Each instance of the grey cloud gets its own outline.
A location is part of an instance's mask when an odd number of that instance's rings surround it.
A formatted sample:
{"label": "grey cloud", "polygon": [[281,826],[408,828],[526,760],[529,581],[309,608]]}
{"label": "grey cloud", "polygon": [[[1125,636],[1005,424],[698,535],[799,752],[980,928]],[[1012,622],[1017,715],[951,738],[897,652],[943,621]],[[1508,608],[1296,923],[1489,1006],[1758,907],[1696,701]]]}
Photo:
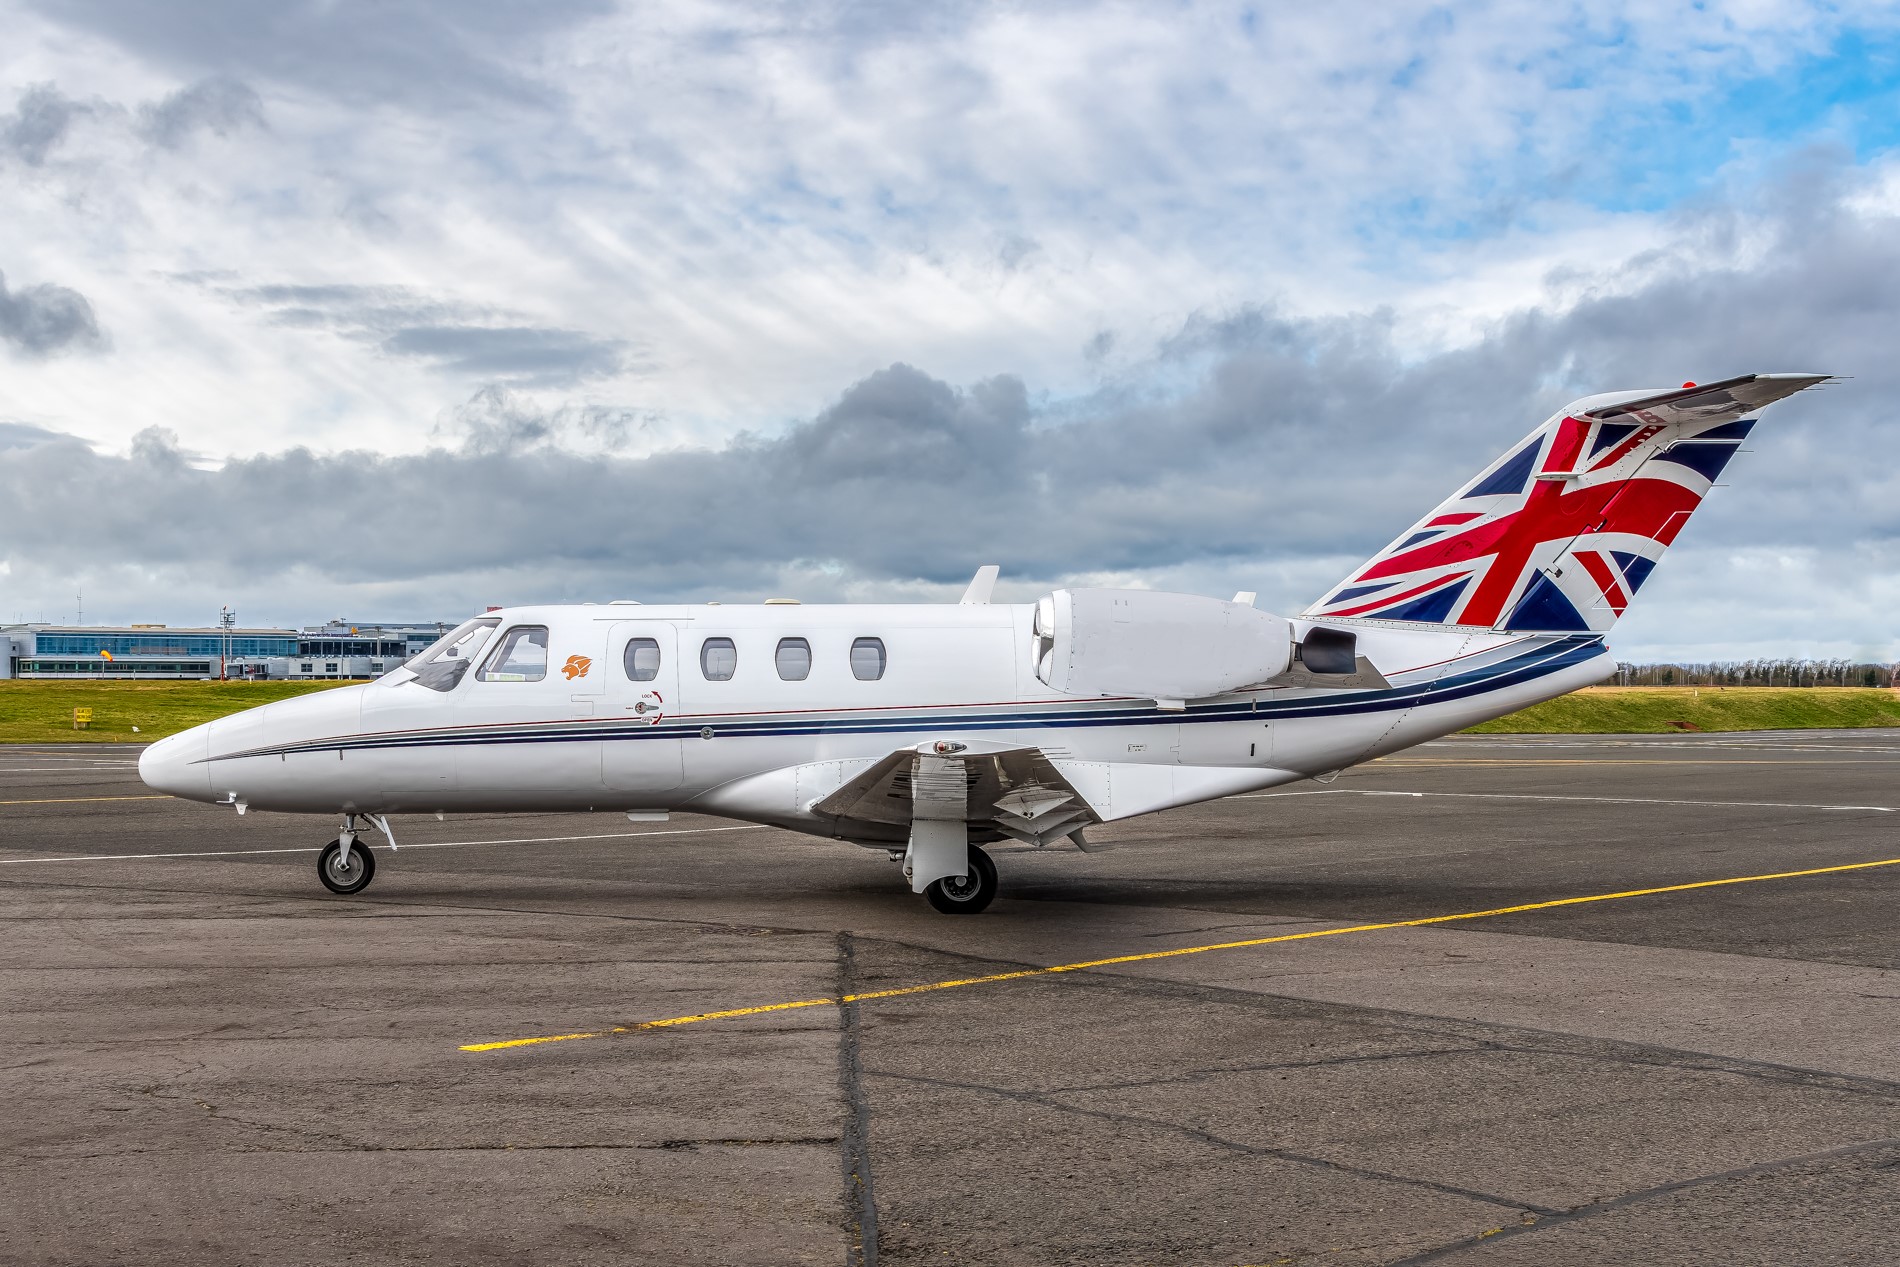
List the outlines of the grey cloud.
{"label": "grey cloud", "polygon": [[66,442],[84,444],[76,438],[67,434],[24,423],[0,421],[0,450],[29,448],[44,444]]}
{"label": "grey cloud", "polygon": [[265,124],[262,103],[257,93],[243,82],[227,78],[210,78],[183,88],[156,102],[143,106],[140,111],[140,131],[149,141],[166,148],[178,148],[195,133],[203,131],[222,137],[231,135],[247,126],[262,128]]}
{"label": "grey cloud", "polygon": [[531,384],[561,384],[614,374],[622,368],[624,344],[570,330],[527,327],[440,326],[404,327],[382,341],[381,348],[389,354],[419,358],[444,371],[476,377],[500,377]]}
{"label": "grey cloud", "polygon": [[91,112],[93,107],[66,97],[51,83],[31,85],[23,92],[13,114],[0,118],[0,150],[33,167],[43,164],[51,152],[66,136],[75,120]]}
{"label": "grey cloud", "polygon": [[569,329],[522,324],[518,314],[418,294],[400,286],[276,283],[227,290],[236,301],[265,308],[272,323],[333,331],[348,338],[371,342],[387,355],[422,360],[443,374],[529,386],[561,386],[620,373],[631,365],[632,347],[625,342]]}
{"label": "grey cloud", "polygon": [[451,412],[436,434],[460,438],[462,451],[473,454],[518,453],[527,449],[554,447],[584,447],[610,451],[622,450],[633,444],[657,419],[652,411],[601,405],[566,405],[549,410],[503,387],[491,384]]}
{"label": "grey cloud", "polygon": [[30,355],[43,356],[69,349],[98,349],[106,343],[89,302],[74,289],[44,283],[8,292],[4,276],[0,273],[0,342],[9,343]]}
{"label": "grey cloud", "polygon": [[288,0],[260,5],[249,0],[186,0],[157,6],[141,0],[40,0],[33,6],[51,21],[101,34],[135,53],[194,73],[288,82],[324,95],[354,101],[396,101],[423,106],[498,97],[518,102],[539,99],[545,91],[511,67],[543,36],[612,10],[611,0],[548,0],[528,6],[501,0],[409,0],[395,5],[374,0]]}
{"label": "grey cloud", "polygon": [[[1567,400],[1589,392],[1761,371],[1820,369],[1858,377],[1777,407],[1659,576],[1721,575],[1722,559],[1751,553],[1810,558],[1845,605],[1827,618],[1849,638],[1887,620],[1855,604],[1855,561],[1900,557],[1900,477],[1893,474],[1900,373],[1889,346],[1900,312],[1900,222],[1825,198],[1786,214],[1760,264],[1696,265],[1694,252],[1651,263],[1642,286],[1504,320],[1471,346],[1421,358],[1401,356],[1384,315],[1301,321],[1259,306],[1189,321],[1153,363],[1082,400],[1040,406],[1020,379],[1004,375],[960,388],[900,363],[849,386],[827,410],[777,436],[748,436],[726,447],[618,459],[571,452],[586,415],[543,412],[500,389],[477,395],[445,428],[460,444],[413,455],[278,453],[196,471],[158,436],[127,458],[25,447],[0,453],[0,503],[19,508],[1,545],[16,561],[72,569],[109,557],[159,573],[188,558],[199,576],[267,592],[289,558],[327,586],[388,596],[463,593],[471,599],[763,597],[792,578],[842,589],[950,584],[990,560],[1027,585],[1083,574],[1296,577],[1272,601],[1288,607],[1309,600],[1333,574],[1370,553]],[[310,511],[345,524],[404,523],[400,548],[309,552]],[[1760,624],[1759,592],[1729,588],[1728,621]],[[1683,231],[1695,243],[1726,229],[1714,213]],[[59,512],[82,488],[94,512],[78,523]]]}

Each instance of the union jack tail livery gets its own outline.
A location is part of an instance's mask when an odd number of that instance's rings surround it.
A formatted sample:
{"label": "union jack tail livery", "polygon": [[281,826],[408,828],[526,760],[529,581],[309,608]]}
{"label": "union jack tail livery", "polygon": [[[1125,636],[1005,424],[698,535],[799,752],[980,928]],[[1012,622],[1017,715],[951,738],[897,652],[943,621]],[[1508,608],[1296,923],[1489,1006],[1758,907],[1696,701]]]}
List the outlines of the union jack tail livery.
{"label": "union jack tail livery", "polygon": [[1765,406],[1830,378],[1822,374],[1751,375],[1665,392],[1629,391],[1586,397],[1573,403],[1500,458],[1455,496],[1441,504],[1305,613],[1309,618],[1358,618],[1527,632],[1601,632],[1613,625],[1742,443]]}

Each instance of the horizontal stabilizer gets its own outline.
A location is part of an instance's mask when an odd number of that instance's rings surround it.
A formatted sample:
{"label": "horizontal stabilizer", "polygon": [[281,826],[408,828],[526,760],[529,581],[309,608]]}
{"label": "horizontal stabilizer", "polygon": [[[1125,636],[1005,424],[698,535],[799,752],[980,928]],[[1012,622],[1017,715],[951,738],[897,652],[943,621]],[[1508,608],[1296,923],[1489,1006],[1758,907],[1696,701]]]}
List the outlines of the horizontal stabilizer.
{"label": "horizontal stabilizer", "polygon": [[1612,420],[1631,415],[1656,426],[1681,422],[1721,422],[1739,418],[1827,380],[1832,376],[1808,374],[1757,374],[1674,390],[1589,410],[1583,416],[1598,420]]}

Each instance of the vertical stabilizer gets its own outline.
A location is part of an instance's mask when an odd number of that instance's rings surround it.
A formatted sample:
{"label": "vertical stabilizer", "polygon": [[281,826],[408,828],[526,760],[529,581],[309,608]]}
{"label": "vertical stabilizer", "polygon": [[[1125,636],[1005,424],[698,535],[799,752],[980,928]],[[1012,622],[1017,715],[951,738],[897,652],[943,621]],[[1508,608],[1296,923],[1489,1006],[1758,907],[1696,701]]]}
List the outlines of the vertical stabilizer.
{"label": "vertical stabilizer", "polygon": [[1614,624],[1769,404],[1828,379],[1826,375],[1753,375],[1665,392],[1621,392],[1577,400],[1511,449],[1305,612],[1308,618],[1363,618],[1517,631],[1601,632]]}

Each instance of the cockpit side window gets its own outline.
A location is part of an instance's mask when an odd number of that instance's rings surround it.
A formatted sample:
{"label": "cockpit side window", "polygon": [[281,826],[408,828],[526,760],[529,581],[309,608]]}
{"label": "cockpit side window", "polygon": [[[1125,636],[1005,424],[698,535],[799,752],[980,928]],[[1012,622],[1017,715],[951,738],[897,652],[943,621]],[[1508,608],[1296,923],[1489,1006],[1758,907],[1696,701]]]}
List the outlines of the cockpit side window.
{"label": "cockpit side window", "polygon": [[441,692],[451,691],[458,683],[500,622],[498,618],[477,618],[464,623],[402,666],[415,672],[414,683]]}
{"label": "cockpit side window", "polygon": [[545,679],[548,662],[548,627],[535,625],[513,627],[506,632],[499,646],[478,676],[478,680],[484,682],[535,682]]}

